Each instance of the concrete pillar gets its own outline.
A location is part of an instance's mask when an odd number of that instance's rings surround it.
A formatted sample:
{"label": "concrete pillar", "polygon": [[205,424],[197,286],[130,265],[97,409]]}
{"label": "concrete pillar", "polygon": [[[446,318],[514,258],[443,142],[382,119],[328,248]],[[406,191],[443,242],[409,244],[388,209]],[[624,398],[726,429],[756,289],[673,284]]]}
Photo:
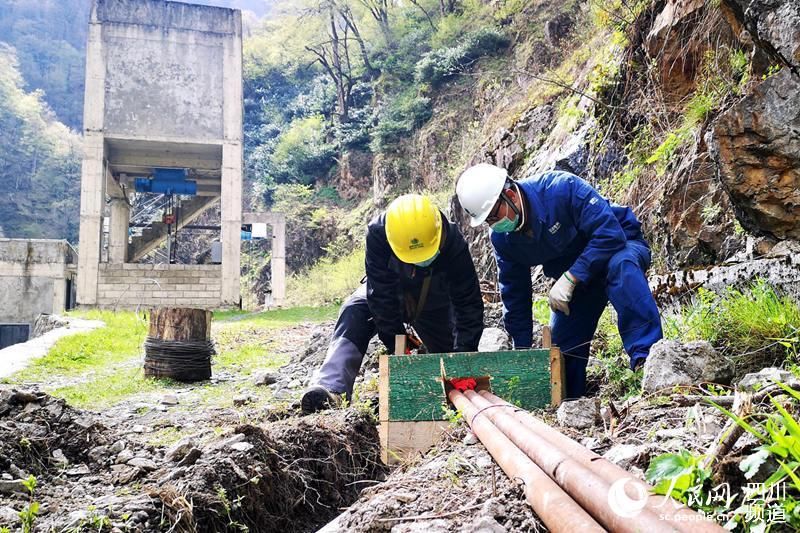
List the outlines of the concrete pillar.
{"label": "concrete pillar", "polygon": [[104,142],[102,134],[86,132],[84,138],[84,156],[82,164],[81,181],[81,196],[79,237],[80,247],[78,266],[77,300],[79,305],[96,305],[99,263],[101,254],[101,240],[105,194],[104,187]]}
{"label": "concrete pillar", "polygon": [[103,54],[101,26],[97,21],[95,3],[89,27],[86,57],[86,78],[84,102],[84,155],[82,163],[81,180],[80,227],[79,231],[80,249],[78,264],[77,301],[79,305],[95,305],[97,300],[98,271],[100,259],[103,209],[105,197],[105,172],[104,168],[105,146],[103,133],[105,89],[105,66]]}
{"label": "concrete pillar", "polygon": [[110,207],[110,220],[108,250],[108,262],[114,264],[120,264],[127,262],[128,238],[128,230],[130,219],[130,207],[125,198],[112,197]]}
{"label": "concrete pillar", "polygon": [[[243,137],[242,123],[243,117],[242,60],[242,49],[241,40],[225,40],[223,68],[223,139],[221,181],[221,223],[222,269],[221,296],[223,305],[238,305],[240,301],[240,283],[243,155],[242,145]],[[241,22],[240,13],[236,14],[237,34],[241,35]]]}
{"label": "concrete pillar", "polygon": [[[223,159],[221,191],[221,234],[222,256],[222,274],[221,293],[223,305],[238,305],[240,300],[240,275],[242,192],[241,165],[242,150],[240,145],[226,143],[223,147]],[[238,160],[239,166],[235,168]]]}
{"label": "concrete pillar", "polygon": [[272,226],[272,248],[271,267],[272,279],[271,281],[273,302],[275,306],[280,306],[285,303],[286,291],[286,282],[285,251],[286,239],[285,235],[286,225],[284,214],[276,215],[276,219]]}

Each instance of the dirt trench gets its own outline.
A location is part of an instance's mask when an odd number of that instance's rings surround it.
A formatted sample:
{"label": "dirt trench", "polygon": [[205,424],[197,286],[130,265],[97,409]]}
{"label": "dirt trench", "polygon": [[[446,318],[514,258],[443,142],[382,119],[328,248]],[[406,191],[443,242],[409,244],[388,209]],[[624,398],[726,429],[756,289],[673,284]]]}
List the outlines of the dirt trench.
{"label": "dirt trench", "polygon": [[[169,448],[149,445],[123,425],[108,428],[100,414],[70,408],[64,401],[36,391],[22,391],[3,386],[0,392],[0,526],[15,531],[21,527],[19,512],[32,502],[40,503],[40,511],[34,523],[34,531],[62,530],[203,532],[208,531],[315,531],[357,499],[362,488],[383,479],[385,472],[379,460],[379,442],[373,414],[353,408],[304,417],[293,417],[259,426],[244,424],[227,428],[218,434],[209,430],[183,439]],[[20,481],[32,475],[37,479],[33,497]]]}

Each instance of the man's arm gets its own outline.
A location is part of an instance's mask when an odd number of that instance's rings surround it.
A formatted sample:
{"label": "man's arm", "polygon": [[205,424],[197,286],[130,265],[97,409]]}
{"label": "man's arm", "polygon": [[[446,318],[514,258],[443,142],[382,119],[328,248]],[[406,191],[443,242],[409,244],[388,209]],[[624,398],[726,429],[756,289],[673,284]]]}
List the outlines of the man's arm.
{"label": "man's arm", "polygon": [[370,224],[367,232],[365,262],[367,278],[367,303],[377,328],[379,337],[390,353],[394,353],[394,335],[405,334],[405,329],[402,319],[402,306],[400,296],[400,285],[398,275],[387,267],[392,254],[381,225]]}
{"label": "man's arm", "polygon": [[478,280],[473,261],[466,243],[460,233],[451,226],[448,237],[456,240],[454,257],[448,258],[447,271],[450,298],[453,306],[456,324],[454,346],[455,351],[477,351],[483,328],[483,315],[484,309]]}
{"label": "man's arm", "polygon": [[580,232],[590,238],[583,251],[569,269],[569,273],[578,281],[585,283],[603,271],[611,257],[617,252],[624,249],[627,238],[608,201],[604,198],[588,183],[576,176],[572,176],[564,182],[569,189],[567,196],[570,202],[569,208],[574,222]]}
{"label": "man's arm", "polygon": [[504,323],[506,331],[511,335],[515,348],[527,348],[532,346],[532,291],[530,267],[503,258],[495,247],[495,257],[497,262],[501,295],[504,308]]}

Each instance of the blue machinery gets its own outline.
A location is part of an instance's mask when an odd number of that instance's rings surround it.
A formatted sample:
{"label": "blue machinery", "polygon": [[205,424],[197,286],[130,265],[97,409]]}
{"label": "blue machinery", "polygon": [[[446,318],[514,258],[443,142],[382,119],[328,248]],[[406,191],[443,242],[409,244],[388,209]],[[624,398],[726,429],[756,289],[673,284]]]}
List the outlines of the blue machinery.
{"label": "blue machinery", "polygon": [[135,183],[135,191],[142,193],[149,193],[169,195],[197,195],[197,186],[196,182],[187,180],[188,174],[188,169],[158,168],[153,170],[153,178],[136,178]]}

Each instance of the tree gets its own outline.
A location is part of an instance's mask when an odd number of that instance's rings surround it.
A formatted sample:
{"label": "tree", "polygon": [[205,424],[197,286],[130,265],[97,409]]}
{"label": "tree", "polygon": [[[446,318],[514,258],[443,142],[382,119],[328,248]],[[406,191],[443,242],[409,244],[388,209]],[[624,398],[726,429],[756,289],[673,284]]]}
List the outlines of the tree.
{"label": "tree", "polygon": [[392,46],[393,38],[389,23],[389,9],[391,5],[390,0],[358,0],[358,2],[366,8],[377,23],[386,41],[387,45]]}
{"label": "tree", "polygon": [[345,123],[349,120],[349,111],[352,89],[356,80],[350,55],[349,40],[350,25],[343,15],[339,5],[332,1],[325,1],[318,5],[318,14],[327,19],[327,40],[313,45],[306,45],[305,49],[312,53],[333,82],[336,88],[337,100],[337,114],[338,122]]}

